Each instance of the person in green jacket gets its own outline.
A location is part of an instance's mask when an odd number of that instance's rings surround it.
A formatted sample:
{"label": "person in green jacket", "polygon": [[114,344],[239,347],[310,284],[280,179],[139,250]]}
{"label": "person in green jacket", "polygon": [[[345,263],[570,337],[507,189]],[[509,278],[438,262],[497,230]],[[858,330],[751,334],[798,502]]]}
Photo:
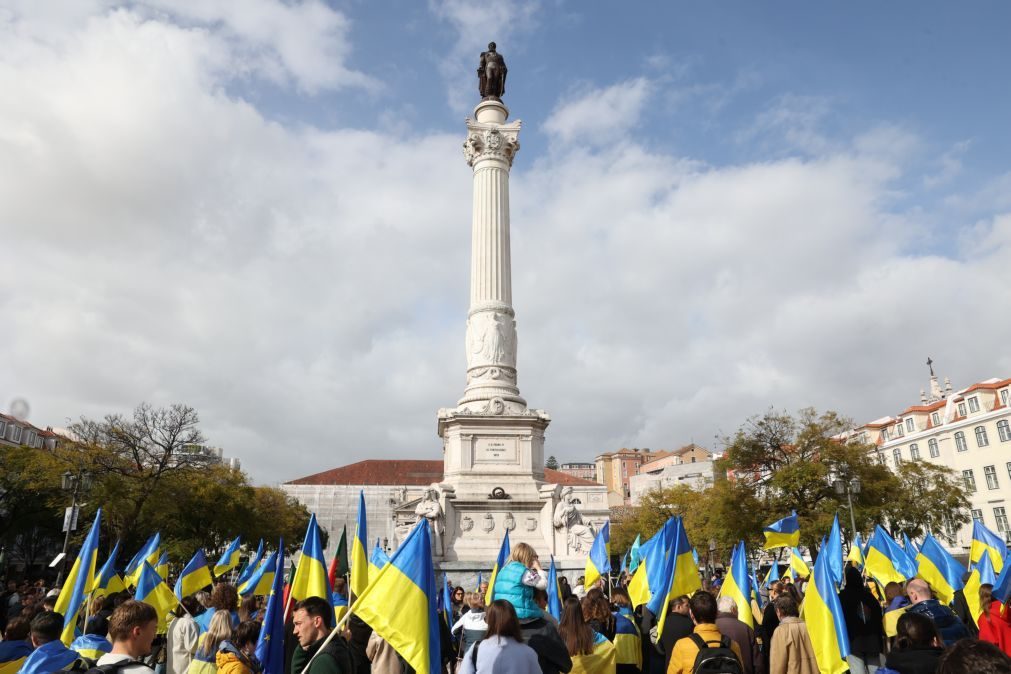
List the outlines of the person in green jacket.
{"label": "person in green jacket", "polygon": [[334,635],[324,647],[323,644],[333,629],[334,611],[330,603],[319,597],[311,597],[296,603],[293,613],[294,636],[299,641],[292,658],[290,674],[317,674],[353,674],[353,667],[348,647],[344,639],[339,635]]}

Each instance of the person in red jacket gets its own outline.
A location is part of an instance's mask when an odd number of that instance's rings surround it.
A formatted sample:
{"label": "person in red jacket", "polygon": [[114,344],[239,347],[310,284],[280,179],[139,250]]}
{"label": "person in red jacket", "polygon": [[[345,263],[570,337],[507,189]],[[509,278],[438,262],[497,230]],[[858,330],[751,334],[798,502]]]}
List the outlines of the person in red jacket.
{"label": "person in red jacket", "polygon": [[980,640],[989,642],[995,645],[1006,654],[1011,655],[1011,610],[1004,604],[992,596],[992,584],[983,584],[979,588],[981,613],[978,622]]}

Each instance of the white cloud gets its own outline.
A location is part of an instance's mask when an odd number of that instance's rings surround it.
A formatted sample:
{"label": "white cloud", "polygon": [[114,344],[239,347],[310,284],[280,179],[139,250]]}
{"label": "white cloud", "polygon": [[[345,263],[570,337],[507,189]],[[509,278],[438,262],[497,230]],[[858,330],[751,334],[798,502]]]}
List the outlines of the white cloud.
{"label": "white cloud", "polygon": [[[554,141],[565,143],[575,138],[590,145],[607,144],[622,136],[635,127],[650,96],[650,80],[640,77],[602,88],[588,87],[588,91],[576,97],[571,94],[564,96],[544,124],[545,130],[551,134]],[[579,91],[574,88],[572,93]]]}
{"label": "white cloud", "polygon": [[[439,457],[434,411],[457,400],[464,386],[463,336],[469,267],[470,173],[458,152],[463,135],[282,126],[227,89],[229,66],[238,57],[232,38],[204,19],[188,26],[143,12],[100,9],[43,39],[20,23],[5,22],[0,70],[0,226],[4,264],[0,292],[6,339],[0,341],[0,395],[29,399],[35,423],[63,425],[67,416],[125,411],[141,401],[190,403],[200,411],[209,440],[234,455],[261,481],[277,481],[374,456]],[[693,439],[703,444],[769,406],[835,408],[864,420],[895,411],[916,400],[927,353],[957,385],[1011,372],[1003,312],[1011,217],[998,199],[1000,177],[988,188],[995,200],[956,254],[918,256],[906,245],[921,233],[913,214],[894,210],[893,184],[917,170],[918,139],[899,127],[880,126],[856,138],[808,145],[802,159],[785,152],[768,161],[721,167],[658,152],[635,138],[635,119],[648,100],[648,80],[627,81],[558,108],[547,124],[558,134],[582,132],[596,144],[540,156],[517,155],[513,178],[514,292],[520,336],[520,385],[529,402],[552,413],[547,452],[575,460],[623,445],[667,447]]]}

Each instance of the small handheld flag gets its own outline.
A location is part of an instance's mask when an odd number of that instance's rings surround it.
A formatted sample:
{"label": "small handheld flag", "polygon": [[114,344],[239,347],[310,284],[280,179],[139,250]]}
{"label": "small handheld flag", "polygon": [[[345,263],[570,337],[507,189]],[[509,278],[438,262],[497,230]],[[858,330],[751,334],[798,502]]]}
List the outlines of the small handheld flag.
{"label": "small handheld flag", "polygon": [[314,596],[322,598],[329,601],[332,596],[327,577],[327,570],[324,564],[322,547],[316,517],[312,513],[295,574],[291,584],[290,596],[297,600],[302,600]]}
{"label": "small handheld flag", "polygon": [[764,549],[768,550],[779,547],[795,547],[799,545],[800,537],[799,520],[795,510],[791,515],[775,522],[764,529],[765,541]]}
{"label": "small handheld flag", "polygon": [[485,597],[485,601],[486,605],[490,605],[493,599],[495,585],[499,571],[504,567],[508,560],[511,552],[509,537],[509,530],[506,529],[500,549],[490,576],[489,582]]}
{"label": "small handheld flag", "polygon": [[592,544],[585,566],[584,575],[584,588],[591,588],[602,577],[606,577],[611,571],[609,548],[609,521],[606,521],[597,533]]}
{"label": "small handheld flag", "polygon": [[239,565],[240,557],[240,553],[241,535],[231,542],[214,567],[214,576],[221,576]]}
{"label": "small handheld flag", "polygon": [[194,555],[181,572],[175,584],[174,593],[180,601],[184,598],[212,584],[212,579],[205,554],[202,549],[198,549]]}
{"label": "small handheld flag", "polygon": [[547,591],[548,599],[547,606],[548,612],[556,621],[561,619],[562,608],[561,599],[561,595],[558,582],[557,570],[553,556],[551,556],[548,574],[548,584]]}
{"label": "small handheld flag", "polygon": [[160,554],[159,550],[160,542],[160,533],[156,532],[135,555],[128,564],[124,573],[124,579],[128,586],[136,586],[141,570],[141,564],[145,561],[152,565],[156,564]]}
{"label": "small handheld flag", "polygon": [[369,583],[368,554],[367,542],[368,538],[366,508],[364,496],[364,492],[360,490],[360,495],[356,529],[351,546],[351,571],[350,584],[352,592],[356,595],[360,595],[366,588]]}
{"label": "small handheld flag", "polygon": [[258,567],[245,583],[238,587],[239,594],[244,597],[251,596],[267,596],[274,584],[274,577],[278,552],[274,552]]}

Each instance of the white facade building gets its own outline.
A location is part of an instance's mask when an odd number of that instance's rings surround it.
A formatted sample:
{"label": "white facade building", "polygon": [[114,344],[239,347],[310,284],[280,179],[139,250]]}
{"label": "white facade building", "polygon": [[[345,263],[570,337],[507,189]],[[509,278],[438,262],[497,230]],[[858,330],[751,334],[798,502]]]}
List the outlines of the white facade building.
{"label": "white facade building", "polygon": [[[923,460],[947,466],[963,478],[971,504],[971,516],[1011,542],[1011,528],[1008,517],[1011,510],[1011,410],[1008,405],[1011,394],[1011,378],[986,380],[954,392],[947,378],[943,389],[932,375],[930,395],[921,390],[921,404],[910,406],[897,415],[880,418],[855,429],[850,437],[876,446],[876,455],[879,462],[895,471],[901,470],[903,462]],[[946,532],[955,538],[949,548],[955,553],[968,554],[971,537],[971,523],[956,531]]]}
{"label": "white facade building", "polygon": [[[643,496],[648,492],[655,489],[666,489],[683,484],[700,491],[713,485],[715,478],[715,463],[710,460],[691,463],[670,463],[651,471],[642,473],[629,478],[631,505],[636,506],[640,505]],[[647,468],[649,464],[644,464],[643,471]]]}

